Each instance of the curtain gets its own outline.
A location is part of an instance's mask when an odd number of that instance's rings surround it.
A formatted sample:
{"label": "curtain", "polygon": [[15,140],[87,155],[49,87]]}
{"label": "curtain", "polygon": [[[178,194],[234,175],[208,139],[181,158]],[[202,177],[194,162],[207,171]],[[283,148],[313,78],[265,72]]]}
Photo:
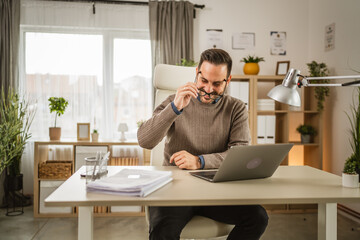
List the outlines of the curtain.
{"label": "curtain", "polygon": [[12,1],[14,0],[0,0],[0,74],[1,88],[2,86],[6,92],[9,87],[17,87],[18,73],[18,60],[19,38],[20,11],[20,0]]}
{"label": "curtain", "polygon": [[187,1],[156,1],[149,1],[149,24],[153,63],[153,67],[160,63],[171,64],[179,64],[182,58],[189,60],[193,60],[193,23],[194,5]]}
{"label": "curtain", "polygon": [[[3,88],[6,94],[9,87],[16,88],[18,79],[18,59],[19,37],[20,9],[20,1],[14,0],[0,0],[0,78],[1,88]],[[4,180],[5,170],[0,176],[0,208],[3,204],[4,192],[3,184]]]}

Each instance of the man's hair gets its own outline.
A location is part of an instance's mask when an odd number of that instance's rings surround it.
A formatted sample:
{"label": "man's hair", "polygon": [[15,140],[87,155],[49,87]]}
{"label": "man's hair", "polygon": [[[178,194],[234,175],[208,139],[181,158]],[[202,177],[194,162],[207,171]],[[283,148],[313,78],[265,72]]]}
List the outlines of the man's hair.
{"label": "man's hair", "polygon": [[210,63],[215,65],[219,65],[226,64],[227,66],[227,78],[229,77],[231,72],[232,66],[232,60],[229,54],[225,51],[221,49],[217,49],[213,48],[214,49],[208,49],[203,52],[202,52],[198,66],[199,72],[200,70],[200,68],[203,62],[206,61]]}

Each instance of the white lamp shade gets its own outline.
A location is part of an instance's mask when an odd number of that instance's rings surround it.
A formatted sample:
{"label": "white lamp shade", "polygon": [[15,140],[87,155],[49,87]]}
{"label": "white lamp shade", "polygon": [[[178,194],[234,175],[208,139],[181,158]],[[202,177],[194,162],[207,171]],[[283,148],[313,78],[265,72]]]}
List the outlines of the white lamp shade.
{"label": "white lamp shade", "polygon": [[286,87],[282,85],[278,85],[269,91],[268,96],[269,97],[279,102],[287,104],[298,107],[301,106],[301,101],[300,96],[296,89]]}
{"label": "white lamp shade", "polygon": [[126,123],[120,123],[118,127],[118,131],[120,132],[124,132],[128,131],[128,127]]}

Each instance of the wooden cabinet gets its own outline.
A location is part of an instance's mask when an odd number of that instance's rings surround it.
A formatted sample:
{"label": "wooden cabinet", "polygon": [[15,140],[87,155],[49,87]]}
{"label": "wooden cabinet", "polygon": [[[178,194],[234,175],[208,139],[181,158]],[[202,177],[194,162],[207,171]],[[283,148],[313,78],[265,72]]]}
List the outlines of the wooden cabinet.
{"label": "wooden cabinet", "polygon": [[[294,146],[288,155],[283,161],[282,165],[307,165],[322,169],[322,136],[321,115],[316,109],[317,105],[317,101],[314,96],[314,92],[315,88],[304,88],[298,89],[301,99],[301,107],[294,107],[281,103],[275,101],[272,107],[268,108],[261,108],[260,105],[263,101],[272,102],[267,94],[273,87],[282,83],[284,76],[240,75],[233,75],[229,88],[231,89],[232,83],[241,82],[248,82],[249,88],[249,100],[248,109],[251,134],[252,144],[258,144],[258,130],[263,126],[258,126],[258,116],[275,116],[275,143],[294,143]],[[301,144],[300,135],[296,130],[299,125],[304,123],[312,125],[317,131],[312,143],[306,144]]]}
{"label": "wooden cabinet", "polygon": [[[77,158],[83,158],[86,154],[85,150],[80,151],[80,149],[93,148],[97,151],[101,150],[104,152],[110,151],[110,158],[108,162],[109,165],[139,165],[138,158],[123,156],[113,157],[113,150],[114,146],[137,146],[138,142],[125,142],[109,141],[105,142],[73,141],[36,141],[34,148],[34,217],[71,217],[77,215],[77,208],[65,207],[46,207],[44,204],[44,199],[76,171],[77,162]],[[120,207],[96,206],[94,209],[95,216],[144,216],[144,211],[142,206]],[[142,149],[144,158],[147,158],[148,153]],[[58,147],[62,153],[53,153]],[[148,162],[144,161],[145,165]],[[95,152],[89,153],[89,155]],[[56,161],[53,160],[55,157]]]}

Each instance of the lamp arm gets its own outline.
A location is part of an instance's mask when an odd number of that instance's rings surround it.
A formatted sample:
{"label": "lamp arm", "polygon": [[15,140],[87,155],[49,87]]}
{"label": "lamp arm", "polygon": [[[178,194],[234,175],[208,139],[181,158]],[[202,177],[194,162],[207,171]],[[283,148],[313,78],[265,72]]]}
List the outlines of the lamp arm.
{"label": "lamp arm", "polygon": [[300,89],[302,86],[309,87],[332,87],[351,86],[360,86],[360,80],[356,80],[351,82],[343,83],[336,83],[332,84],[328,83],[320,84],[313,84],[308,82],[311,80],[323,80],[342,79],[360,79],[360,75],[340,76],[335,76],[315,77],[308,77],[298,74],[298,76],[302,77],[302,80],[298,80],[297,85]]}

